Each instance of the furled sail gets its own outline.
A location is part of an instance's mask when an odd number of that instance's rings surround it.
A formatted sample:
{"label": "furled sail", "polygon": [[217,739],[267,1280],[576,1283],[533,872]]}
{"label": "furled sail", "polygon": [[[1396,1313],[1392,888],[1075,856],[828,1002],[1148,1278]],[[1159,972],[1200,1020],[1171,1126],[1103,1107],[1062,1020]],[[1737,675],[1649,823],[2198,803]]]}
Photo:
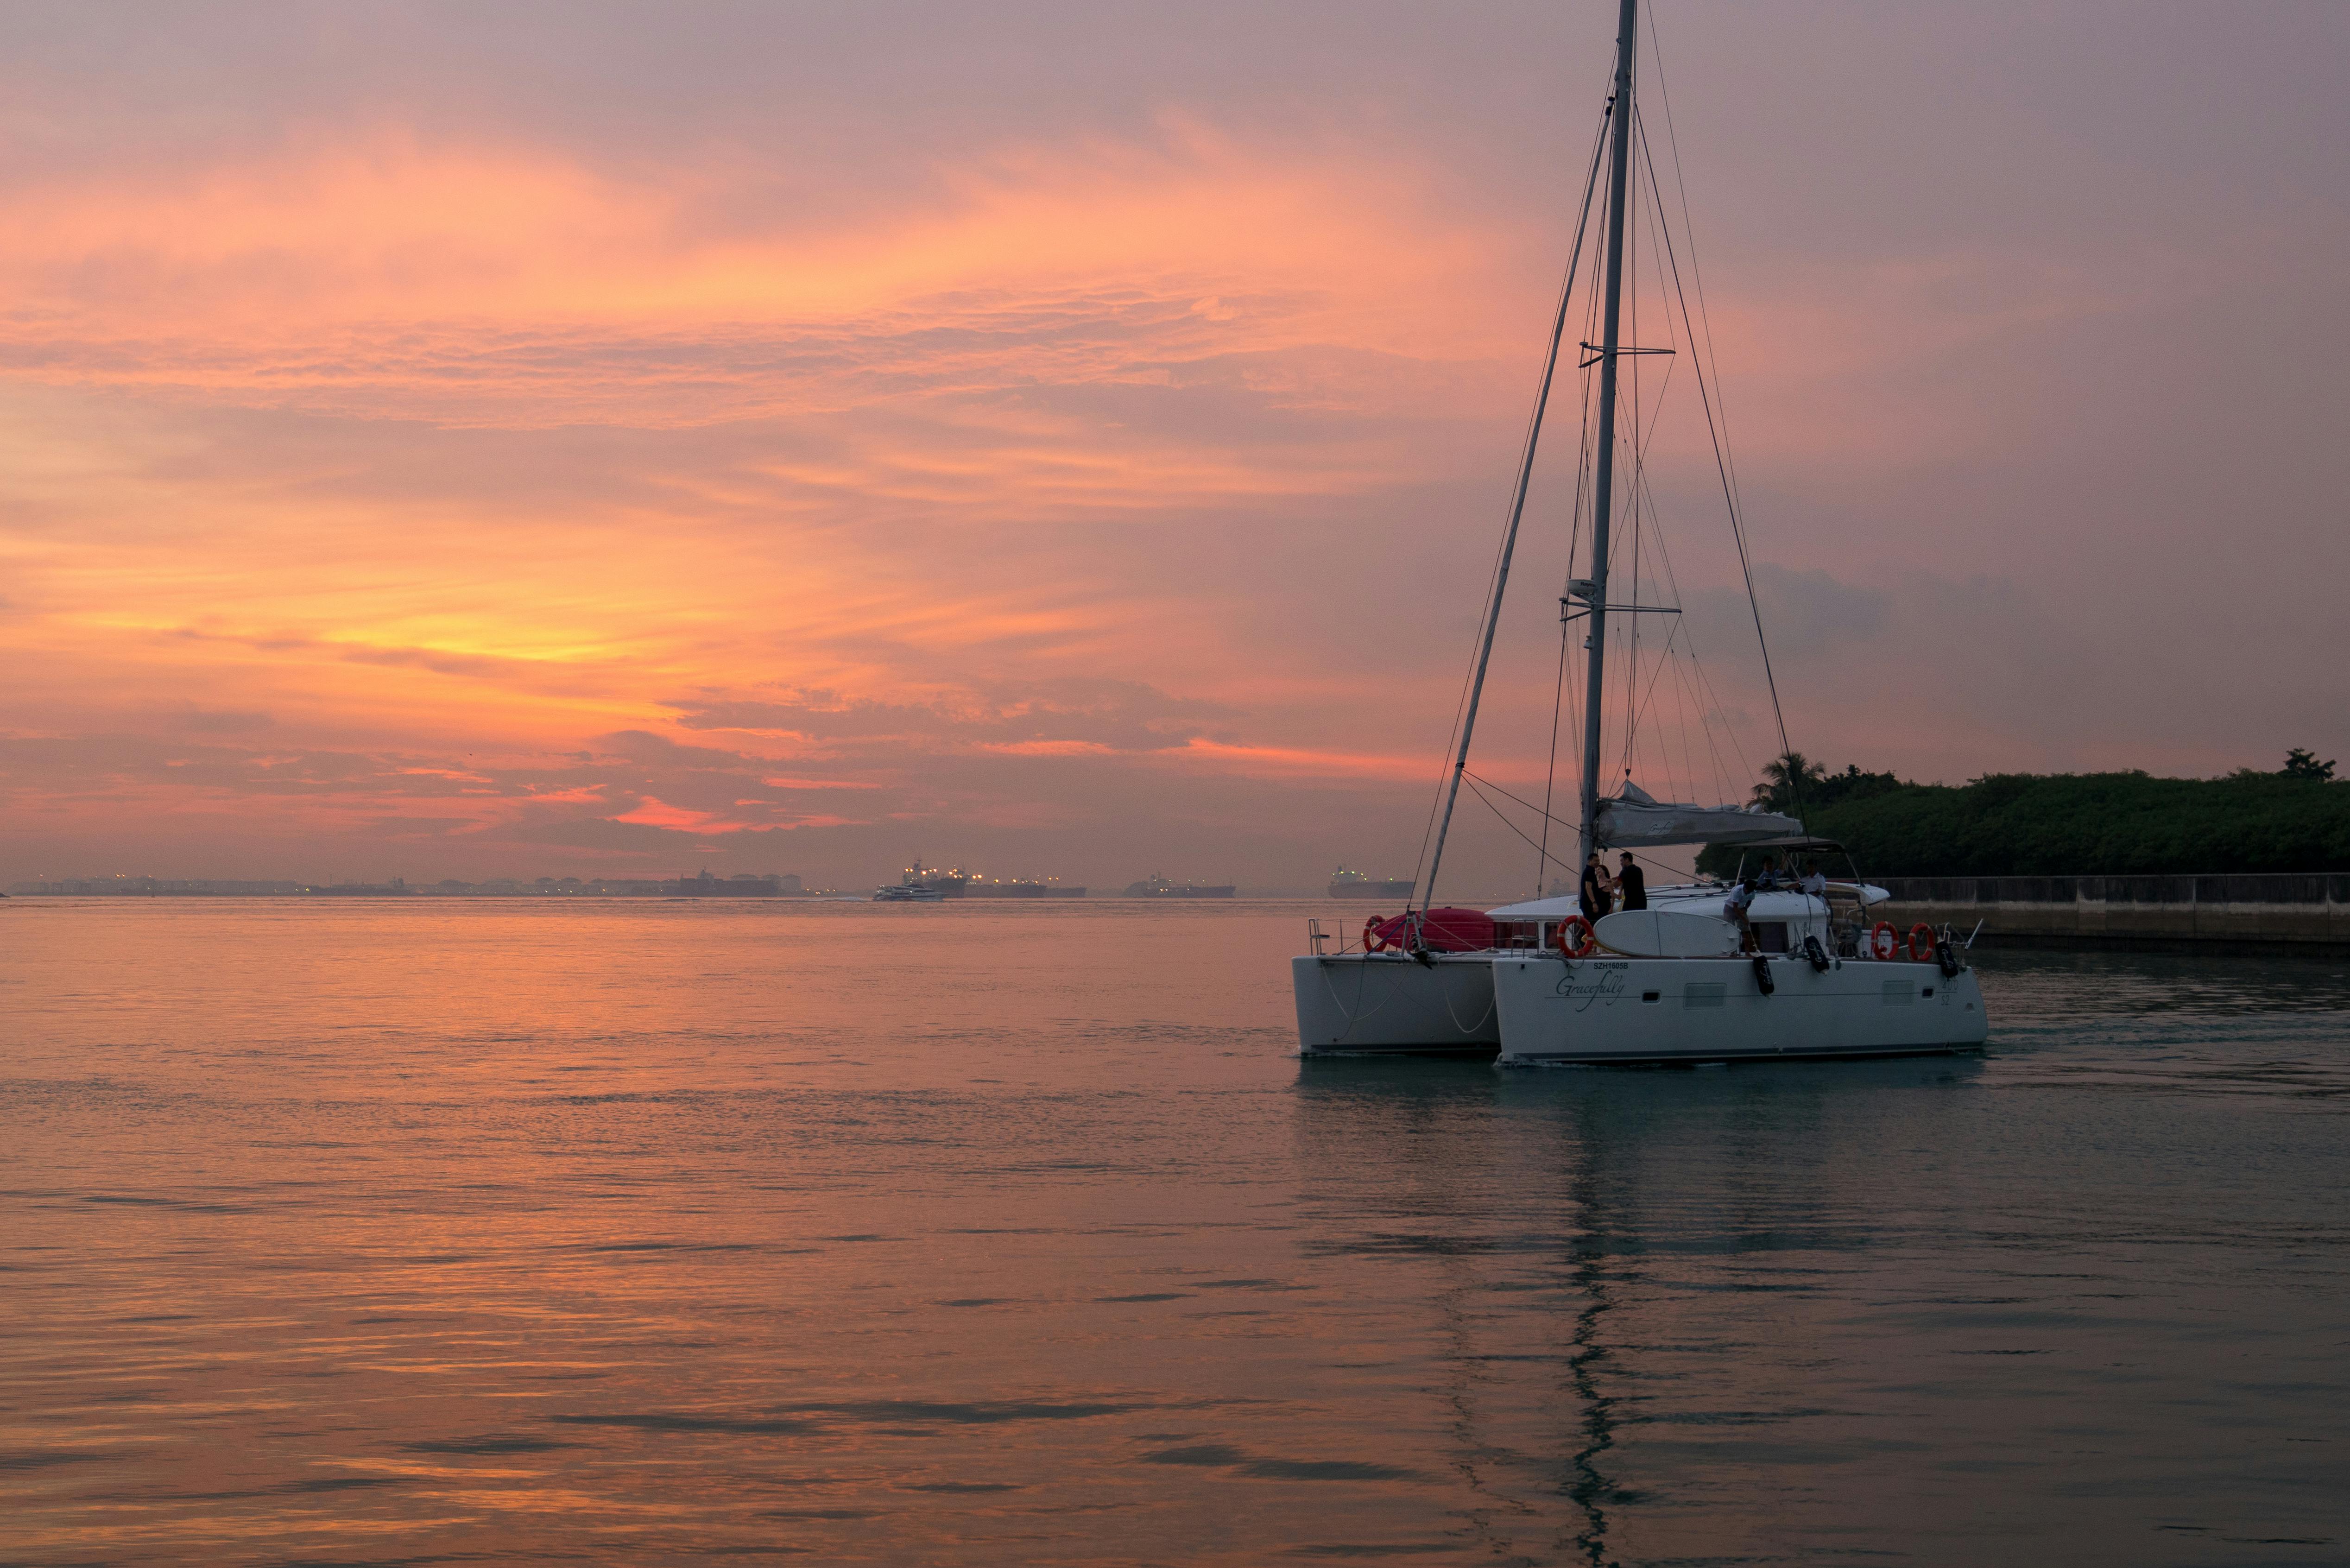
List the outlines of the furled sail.
{"label": "furled sail", "polygon": [[1627,779],[1618,795],[1600,802],[1594,831],[1598,842],[1611,847],[1626,847],[1742,843],[1802,835],[1803,826],[1795,818],[1753,807],[1715,806],[1659,802]]}

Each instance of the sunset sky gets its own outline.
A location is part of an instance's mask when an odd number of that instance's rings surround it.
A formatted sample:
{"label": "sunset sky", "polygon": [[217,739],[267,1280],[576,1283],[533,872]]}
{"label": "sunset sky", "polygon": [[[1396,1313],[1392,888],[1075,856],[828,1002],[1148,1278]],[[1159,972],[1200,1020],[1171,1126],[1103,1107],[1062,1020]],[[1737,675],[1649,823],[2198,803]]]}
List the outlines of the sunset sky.
{"label": "sunset sky", "polygon": [[[1116,888],[1146,874],[1304,887],[1338,863],[1409,875],[1477,617],[1609,64],[1615,5],[159,5],[0,10],[0,879],[90,874],[370,878],[772,871],[868,887],[912,857]],[[2341,375],[2350,342],[2350,10],[2339,5],[1661,4],[1654,18],[1790,737],[1812,755],[1952,783],[1993,770],[2275,768],[2289,745],[2350,754],[2350,449]],[[1701,430],[1660,423],[1650,483],[1741,765],[1777,750]],[[1544,777],[1572,460],[1537,483],[1480,769],[1513,789]],[[1531,858],[1474,806],[1456,888],[1516,891]]]}

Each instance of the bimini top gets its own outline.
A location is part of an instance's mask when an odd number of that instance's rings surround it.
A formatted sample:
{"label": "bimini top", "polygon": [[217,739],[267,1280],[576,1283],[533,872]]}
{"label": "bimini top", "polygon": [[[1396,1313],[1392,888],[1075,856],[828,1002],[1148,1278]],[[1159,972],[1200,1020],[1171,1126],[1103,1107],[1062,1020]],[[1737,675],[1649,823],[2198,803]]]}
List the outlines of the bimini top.
{"label": "bimini top", "polygon": [[1744,841],[1740,842],[1742,847],[1767,849],[1803,853],[1846,853],[1846,846],[1836,841],[1799,835],[1789,836]]}

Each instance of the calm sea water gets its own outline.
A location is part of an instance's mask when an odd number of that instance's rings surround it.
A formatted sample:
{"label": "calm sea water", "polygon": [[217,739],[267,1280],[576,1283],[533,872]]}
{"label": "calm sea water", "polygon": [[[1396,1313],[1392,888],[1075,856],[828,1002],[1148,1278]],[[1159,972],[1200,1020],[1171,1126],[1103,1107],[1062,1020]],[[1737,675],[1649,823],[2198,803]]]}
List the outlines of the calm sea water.
{"label": "calm sea water", "polygon": [[1286,981],[1304,908],[7,901],[0,1126],[0,1563],[678,1563],[794,1556],[843,1563],[1234,1563],[1369,1559],[1494,1563],[2338,1563],[2350,1560],[2350,972],[2324,962],[1989,955],[1981,961],[1995,1033],[1983,1058],[1638,1073],[1296,1061]]}

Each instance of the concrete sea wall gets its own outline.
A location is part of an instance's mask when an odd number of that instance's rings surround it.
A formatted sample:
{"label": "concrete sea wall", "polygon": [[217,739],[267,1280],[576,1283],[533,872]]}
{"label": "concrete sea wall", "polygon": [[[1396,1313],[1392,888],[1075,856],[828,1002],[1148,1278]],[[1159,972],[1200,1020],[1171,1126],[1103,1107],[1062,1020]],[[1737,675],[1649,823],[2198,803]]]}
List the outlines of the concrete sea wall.
{"label": "concrete sea wall", "polygon": [[1882,915],[1904,928],[1917,921],[1950,922],[1963,934],[1982,921],[1980,945],[2197,951],[2261,950],[2350,954],[2350,874],[2263,874],[2222,876],[1872,877],[1894,895]]}

